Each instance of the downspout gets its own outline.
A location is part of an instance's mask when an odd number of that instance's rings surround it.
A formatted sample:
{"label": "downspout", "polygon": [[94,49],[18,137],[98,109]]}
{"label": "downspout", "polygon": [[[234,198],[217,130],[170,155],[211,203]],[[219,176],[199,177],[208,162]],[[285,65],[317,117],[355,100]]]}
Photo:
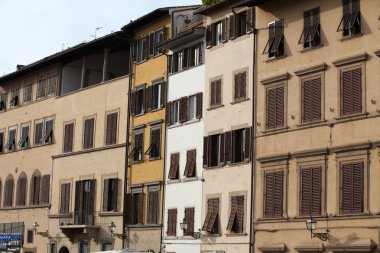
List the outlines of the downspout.
{"label": "downspout", "polygon": [[[128,183],[129,163],[129,145],[130,131],[129,133],[130,125],[130,118],[131,96],[131,92],[133,76],[133,60],[132,58],[133,50],[131,41],[134,39],[131,36],[132,39],[129,40],[130,44],[129,65],[128,70],[129,68],[129,72],[128,95],[127,115],[126,130],[126,144],[125,161],[124,182],[124,196],[123,201],[124,199],[123,208],[123,223],[122,230],[123,228],[122,235],[122,247],[124,250],[125,246],[125,241],[130,239],[126,237],[126,199],[128,187]],[[127,246],[128,248],[129,244],[127,241]]]}

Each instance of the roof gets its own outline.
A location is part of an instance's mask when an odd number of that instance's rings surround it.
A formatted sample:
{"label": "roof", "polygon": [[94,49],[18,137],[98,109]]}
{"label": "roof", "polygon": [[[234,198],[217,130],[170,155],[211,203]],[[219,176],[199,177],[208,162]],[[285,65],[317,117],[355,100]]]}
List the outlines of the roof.
{"label": "roof", "polygon": [[205,15],[207,15],[217,11],[219,11],[226,8],[240,7],[247,6],[251,6],[249,7],[255,6],[266,3],[267,2],[271,0],[223,0],[225,1],[221,1],[218,3],[208,7],[204,7],[196,11],[195,13]]}
{"label": "roof", "polygon": [[73,47],[69,48],[65,50],[51,55],[30,64],[25,66],[14,72],[5,75],[0,78],[0,83],[5,82],[29,73],[36,70],[52,64],[71,61],[79,58],[78,56],[97,50],[109,45],[115,47],[128,44],[127,38],[123,37],[123,32],[118,31],[102,37],[100,37],[89,42],[79,44]]}

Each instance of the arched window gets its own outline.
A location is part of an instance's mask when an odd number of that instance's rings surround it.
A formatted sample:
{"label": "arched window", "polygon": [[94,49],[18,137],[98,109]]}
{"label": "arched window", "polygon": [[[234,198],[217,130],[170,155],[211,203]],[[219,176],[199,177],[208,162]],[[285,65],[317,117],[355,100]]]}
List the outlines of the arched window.
{"label": "arched window", "polygon": [[30,188],[30,205],[39,205],[40,203],[40,199],[41,179],[41,175],[39,171],[37,169],[33,174],[31,179]]}
{"label": "arched window", "polygon": [[3,206],[6,207],[12,207],[13,203],[13,198],[14,184],[14,180],[12,175],[8,175],[8,177],[6,178],[4,194],[4,201]]}
{"label": "arched window", "polygon": [[26,173],[22,172],[19,177],[18,180],[17,185],[16,202],[16,206],[25,206],[26,204],[26,198],[27,180]]}

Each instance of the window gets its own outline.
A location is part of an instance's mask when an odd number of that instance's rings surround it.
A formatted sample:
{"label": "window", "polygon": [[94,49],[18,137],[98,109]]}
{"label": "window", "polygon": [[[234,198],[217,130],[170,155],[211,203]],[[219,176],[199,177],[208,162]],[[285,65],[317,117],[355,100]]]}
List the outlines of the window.
{"label": "window", "polygon": [[4,111],[6,110],[7,100],[7,94],[8,93],[4,92],[0,94],[0,111]]}
{"label": "window", "polygon": [[179,177],[179,162],[180,154],[178,153],[172,153],[170,157],[170,166],[168,178],[172,180],[180,178]]}
{"label": "window", "polygon": [[236,37],[238,37],[242,36],[246,34],[246,26],[247,20],[246,22],[247,15],[245,11],[239,13],[235,16],[236,22],[236,28],[235,26],[236,32]]}
{"label": "window", "polygon": [[274,172],[265,172],[264,177],[265,177],[264,182],[264,217],[269,218],[278,218],[283,216],[283,198],[284,176],[284,171],[276,171]]}
{"label": "window", "polygon": [[171,111],[170,109],[171,113],[170,120],[171,120],[170,125],[173,125],[179,122],[179,106],[180,102],[178,99],[177,101],[173,101],[171,104]]}
{"label": "window", "polygon": [[96,180],[93,179],[89,180],[76,181],[75,192],[74,218],[74,224],[79,225],[94,225],[95,211],[95,203],[96,195],[95,197]]}
{"label": "window", "polygon": [[177,218],[177,209],[168,209],[168,223],[167,232],[167,236],[176,236]]}
{"label": "window", "polygon": [[50,243],[50,253],[57,253],[57,243],[53,241],[51,242]]}
{"label": "window", "polygon": [[340,112],[341,116],[351,115],[356,114],[362,113],[362,69],[360,68],[356,68],[348,70],[342,70],[341,73],[340,97],[340,106],[341,104]]}
{"label": "window", "polygon": [[19,102],[19,90],[17,87],[16,89],[12,89],[11,94],[11,100],[10,102],[11,108],[18,106]]}
{"label": "window", "polygon": [[268,54],[269,58],[270,59],[282,56],[284,55],[284,22],[283,20],[279,20],[274,22],[273,22],[268,25],[269,31],[269,36],[268,41],[264,49],[263,54]]}
{"label": "window", "polygon": [[40,204],[49,204],[49,202],[50,196],[49,198],[50,190],[50,175],[43,175],[42,177],[42,181],[40,197]]}
{"label": "window", "polygon": [[203,93],[198,93],[194,95],[187,97],[183,97],[179,100],[174,101],[172,102],[168,102],[166,108],[166,120],[168,126],[173,125],[177,123],[183,123],[194,119],[198,119],[202,118],[203,102]]}
{"label": "window", "polygon": [[30,199],[29,203],[33,206],[38,205],[40,204],[40,200],[41,182],[41,176],[39,172],[37,170],[35,173],[34,171],[32,178],[31,177],[30,190]]}
{"label": "window", "polygon": [[244,212],[244,196],[232,196],[231,199],[231,209],[229,218],[227,228],[231,233],[243,233]]}
{"label": "window", "polygon": [[9,128],[8,133],[8,142],[6,146],[6,149],[8,149],[8,151],[12,151],[16,149],[16,127],[11,127],[13,128]]}
{"label": "window", "polygon": [[226,41],[227,37],[226,24],[226,20],[228,19],[223,19],[223,20],[216,22],[211,25],[207,26],[206,35],[206,43],[208,48],[221,44],[221,43]]}
{"label": "window", "polygon": [[360,4],[359,0],[343,0],[343,15],[338,27],[337,32],[343,32],[343,37],[348,37],[356,35],[361,33],[361,25],[360,8]]}
{"label": "window", "polygon": [[148,192],[147,211],[147,223],[150,224],[158,224],[159,220],[158,218],[159,214],[160,204],[160,186],[149,186],[148,188]]}
{"label": "window", "polygon": [[86,119],[84,122],[84,130],[83,145],[83,149],[90,149],[94,147],[94,125],[95,119],[93,118],[89,118],[91,119]]}
{"label": "window", "polygon": [[321,77],[311,79],[302,81],[302,121],[303,123],[307,123],[321,120]]}
{"label": "window", "polygon": [[34,235],[34,231],[32,230],[27,230],[27,243],[33,243]]}
{"label": "window", "polygon": [[69,124],[65,124],[64,131],[64,141],[63,152],[67,153],[68,152],[72,152],[73,150],[73,146],[74,128],[74,123],[67,123]]}
{"label": "window", "polygon": [[103,206],[102,208],[103,212],[113,211],[117,211],[118,207],[118,203],[117,201],[118,199],[119,179],[115,178],[109,178],[111,179],[106,179],[104,180],[103,191]]}
{"label": "window", "polygon": [[0,153],[3,153],[4,151],[4,132],[0,132]]}
{"label": "window", "polygon": [[[232,162],[235,163],[242,162],[250,159],[250,145],[251,141],[250,128],[246,128],[244,129],[240,129],[232,131]],[[229,146],[227,142],[230,140],[228,138],[226,134],[226,148]],[[227,148],[226,149],[226,156],[227,156],[229,152],[228,148]]]}
{"label": "window", "polygon": [[187,227],[184,231],[184,236],[193,236],[194,230],[194,215],[195,209],[193,208],[185,208],[184,222],[187,224]]}
{"label": "window", "polygon": [[91,252],[89,250],[89,243],[87,242],[80,242],[79,245],[79,253],[87,253]]}
{"label": "window", "polygon": [[143,161],[143,146],[144,136],[143,132],[136,132],[138,133],[134,133],[134,139],[133,143],[134,147],[131,155],[133,155],[133,159],[136,163],[138,161]]}
{"label": "window", "polygon": [[147,151],[146,153],[149,153],[150,159],[155,159],[160,158],[161,142],[161,127],[154,127],[156,128],[152,128],[150,132],[150,146]]}
{"label": "window", "polygon": [[161,83],[157,83],[153,84],[152,89],[152,99],[151,104],[152,102],[151,110],[155,110],[161,108],[163,104],[162,97],[163,99],[163,83],[159,82]]}
{"label": "window", "polygon": [[35,125],[34,134],[35,132],[34,141],[35,145],[42,144],[42,139],[44,123],[44,121],[43,119],[41,120],[36,121]]}
{"label": "window", "polygon": [[101,242],[101,251],[107,251],[112,250],[112,242],[103,242],[105,241]]}
{"label": "window", "polygon": [[193,150],[188,150],[187,153],[187,158],[184,175],[186,177],[195,177],[196,175],[196,151],[195,149]]}
{"label": "window", "polygon": [[144,207],[145,195],[142,191],[142,188],[132,188],[132,193],[128,193],[126,196],[126,206],[130,209],[127,211],[126,220],[126,224],[133,224],[131,225],[138,224],[143,224],[144,222]]}
{"label": "window", "polygon": [[54,76],[50,76],[48,82],[48,96],[56,95],[57,80],[57,76],[55,74]]}
{"label": "window", "polygon": [[340,163],[340,213],[345,214],[363,213],[364,209],[364,161],[356,161],[358,162]]}
{"label": "window", "polygon": [[309,48],[311,48],[320,45],[321,40],[320,27],[320,9],[319,7],[304,12],[304,26],[303,31],[299,40],[299,44],[303,44],[304,49]]}
{"label": "window", "polygon": [[212,81],[210,87],[210,107],[216,107],[221,105],[221,79],[217,79],[219,80]]}
{"label": "window", "polygon": [[148,54],[148,36],[145,36],[137,40],[137,62],[141,62],[147,60]]}
{"label": "window", "polygon": [[236,15],[233,15],[229,17],[229,39],[232,40],[236,38],[252,32],[253,19],[252,18],[252,8],[250,8],[245,11],[241,12]]}
{"label": "window", "polygon": [[246,98],[246,72],[242,72],[242,73],[235,74],[234,79],[234,101],[237,101],[242,100]]}
{"label": "window", "polygon": [[307,168],[301,168],[300,177],[300,216],[316,216],[321,215],[322,187],[322,171],[321,167],[311,167]]}
{"label": "window", "polygon": [[116,111],[115,113],[111,113],[107,115],[106,138],[106,145],[110,145],[118,143],[117,142],[117,138],[118,114]]}
{"label": "window", "polygon": [[217,135],[207,136],[209,137],[204,137],[204,153],[203,158],[204,166],[207,167],[212,167],[221,165],[224,161],[224,134],[215,134]]}
{"label": "window", "polygon": [[21,136],[20,140],[18,144],[19,148],[22,149],[27,148],[29,145],[29,127],[30,129],[29,125],[24,125],[23,127],[22,125],[21,132]]}
{"label": "window", "polygon": [[25,206],[26,204],[26,195],[27,179],[25,173],[21,173],[21,174],[18,179],[17,185],[16,200],[16,206]]}
{"label": "window", "polygon": [[155,56],[159,54],[160,54],[160,52],[158,48],[157,49],[157,45],[162,44],[160,43],[164,42],[165,38],[165,29],[164,27],[160,29],[156,31],[155,30],[154,37],[154,54]]}
{"label": "window", "polygon": [[42,140],[44,144],[52,143],[53,141],[53,127],[54,123],[52,119],[48,119],[50,120],[46,120],[45,125],[45,131],[43,135],[42,136]]}
{"label": "window", "polygon": [[200,65],[202,62],[203,45],[201,42],[200,44],[186,48],[178,52],[176,52],[172,55],[170,56],[169,61],[169,69],[170,73],[175,73],[188,68]]}
{"label": "window", "polygon": [[5,181],[4,194],[4,198],[3,207],[12,207],[13,205],[13,198],[14,184],[14,180],[12,176],[10,174]]}
{"label": "window", "polygon": [[284,110],[285,112],[284,103],[284,86],[282,85],[283,86],[279,86],[268,88],[266,90],[266,129],[270,130],[271,129],[281,128],[284,127]]}
{"label": "window", "polygon": [[[143,87],[144,88],[140,88],[135,92],[133,93],[135,97],[135,115],[139,115],[144,113],[145,94],[145,88]],[[133,102],[133,97],[132,100]]]}
{"label": "window", "polygon": [[37,90],[37,99],[40,99],[45,97],[45,94],[46,78],[43,78],[38,81]]}
{"label": "window", "polygon": [[218,234],[219,232],[219,198],[209,198],[207,202],[207,214],[204,223],[202,227],[202,231],[206,231],[209,233],[214,234]]}
{"label": "window", "polygon": [[70,206],[70,194],[71,184],[69,183],[62,183],[60,189],[60,208],[59,213],[62,214],[69,214]]}
{"label": "window", "polygon": [[23,100],[24,98],[24,103],[30,102],[32,98],[32,87],[33,87],[31,83],[24,86],[24,95]]}
{"label": "window", "polygon": [[188,104],[187,109],[188,109],[187,114],[187,120],[192,120],[196,118],[196,108],[197,110],[196,105],[197,107],[196,100],[196,95],[192,95],[194,96],[189,96],[188,100]]}

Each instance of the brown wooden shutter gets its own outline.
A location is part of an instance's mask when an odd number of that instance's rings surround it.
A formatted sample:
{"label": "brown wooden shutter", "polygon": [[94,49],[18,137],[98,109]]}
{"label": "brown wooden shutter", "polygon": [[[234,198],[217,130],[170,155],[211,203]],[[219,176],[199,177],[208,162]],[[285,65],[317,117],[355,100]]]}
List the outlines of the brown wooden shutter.
{"label": "brown wooden shutter", "polygon": [[81,216],[79,212],[82,210],[83,186],[83,181],[76,181],[75,194],[75,203],[74,208],[75,214],[73,214],[77,217]]}
{"label": "brown wooden shutter", "polygon": [[103,212],[109,211],[109,199],[108,201],[109,191],[110,179],[106,179],[104,180],[103,191],[103,206],[102,208]]}
{"label": "brown wooden shutter", "polygon": [[301,189],[300,198],[300,214],[304,216],[313,215],[321,215],[321,196],[322,196],[321,192],[322,182],[321,170],[320,166],[315,168],[305,168],[301,170],[301,186],[300,191]]}
{"label": "brown wooden shutter", "polygon": [[206,30],[206,48],[210,48],[212,45],[212,38],[211,25],[207,25]]}
{"label": "brown wooden shutter", "polygon": [[154,32],[153,32],[149,34],[149,56],[152,56],[154,54],[155,46],[154,42],[155,38],[155,36]]}
{"label": "brown wooden shutter", "polygon": [[179,153],[173,153],[172,155],[171,153],[170,162],[169,179],[177,179],[179,176]]}
{"label": "brown wooden shutter", "polygon": [[302,44],[308,41],[309,41],[308,38],[310,34],[310,30],[312,25],[312,12],[310,11],[305,11],[303,15],[304,19],[303,36]]}
{"label": "brown wooden shutter", "polygon": [[64,128],[64,152],[72,152],[73,144],[73,138],[74,124],[72,123],[68,124],[66,124]]}
{"label": "brown wooden shutter", "polygon": [[182,123],[187,121],[187,113],[188,101],[188,97],[182,97],[180,100],[180,109],[179,118],[179,122]]}
{"label": "brown wooden shutter", "polygon": [[133,117],[136,113],[136,92],[131,92],[130,97],[131,98],[130,105],[130,113]]}
{"label": "brown wooden shutter", "polygon": [[195,175],[196,159],[196,150],[188,150],[187,153],[187,160],[185,168],[184,176],[189,177],[193,177]]}
{"label": "brown wooden shutter", "polygon": [[34,143],[36,144],[40,144],[42,140],[41,140],[42,138],[43,124],[42,122],[40,123],[35,124],[35,138]]}
{"label": "brown wooden shutter", "polygon": [[163,107],[164,103],[165,105],[166,99],[166,84],[167,83],[163,82],[161,84],[161,96],[160,103],[160,107]]}
{"label": "brown wooden shutter", "polygon": [[236,38],[236,19],[235,15],[231,15],[230,17],[229,15],[229,39],[232,40]]}
{"label": "brown wooden shutter", "polygon": [[147,112],[151,111],[152,107],[153,92],[153,88],[152,86],[148,86],[145,90],[145,111]]}
{"label": "brown wooden shutter", "polygon": [[222,94],[221,93],[222,90],[221,85],[221,81],[220,79],[216,81],[215,90],[215,103],[216,105],[220,105],[222,104],[221,99]]}
{"label": "brown wooden shutter", "polygon": [[223,133],[218,136],[220,136],[219,149],[219,165],[224,165],[226,161],[225,158],[225,136]]}
{"label": "brown wooden shutter", "polygon": [[237,196],[237,229],[236,233],[243,233],[244,214],[244,196]]}
{"label": "brown wooden shutter", "polygon": [[240,98],[242,99],[246,98],[246,72],[242,72],[244,73],[240,73]]}
{"label": "brown wooden shutter", "polygon": [[184,218],[186,225],[187,223],[187,228],[185,229],[184,234],[186,236],[192,236],[194,232],[194,217],[195,209],[193,208],[185,208],[185,214]]}
{"label": "brown wooden shutter", "polygon": [[0,178],[0,205],[1,207],[3,193],[2,188],[3,190],[2,186],[2,182]]}
{"label": "brown wooden shutter", "polygon": [[240,83],[241,81],[240,74],[235,74],[234,77],[234,99],[235,101],[239,99],[240,97],[240,87],[241,87]]}
{"label": "brown wooden shutter", "polygon": [[232,161],[232,150],[233,152],[232,145],[232,131],[227,131],[229,132],[225,132],[225,162],[227,163],[231,163]]}
{"label": "brown wooden shutter", "polygon": [[253,8],[250,8],[246,10],[246,33],[252,33],[253,31],[253,25],[254,21],[253,12]]}
{"label": "brown wooden shutter", "polygon": [[70,183],[64,183],[66,184],[61,184],[61,191],[60,208],[60,213],[64,213],[65,214],[69,213],[70,197]]}
{"label": "brown wooden shutter", "polygon": [[41,176],[35,176],[34,186],[33,191],[34,189],[33,195],[34,195],[33,199],[34,197],[34,203],[32,204],[37,205],[41,203],[40,195],[41,183]]}
{"label": "brown wooden shutter", "polygon": [[117,211],[118,209],[118,201],[119,189],[119,185],[121,185],[121,179],[113,178],[115,179],[111,179],[112,184],[111,195],[111,210],[113,211]]}
{"label": "brown wooden shutter", "polygon": [[0,153],[3,152],[4,152],[4,133],[0,133]]}
{"label": "brown wooden shutter", "polygon": [[208,159],[209,161],[208,157],[209,145],[208,146],[209,137],[207,136],[204,137],[203,146],[203,168],[208,167]]}
{"label": "brown wooden shutter", "polygon": [[159,198],[159,191],[150,191],[148,194],[148,221],[146,221],[150,224],[157,224],[158,222],[158,217],[157,217],[159,206],[158,200]]}
{"label": "brown wooden shutter", "polygon": [[203,94],[201,93],[197,93],[196,96],[196,118],[198,119],[202,118],[203,106]]}
{"label": "brown wooden shutter", "polygon": [[264,215],[267,217],[282,217],[283,213],[283,177],[284,173],[282,171],[278,172],[271,172],[265,173],[265,194]]}
{"label": "brown wooden shutter", "polygon": [[216,220],[218,215],[219,209],[219,200],[218,198],[214,198],[212,199],[208,199],[207,204],[207,214],[204,223],[202,227],[202,231],[206,231],[210,233],[211,232],[215,222],[217,222]]}
{"label": "brown wooden shutter", "polygon": [[340,199],[341,205],[341,213],[345,214],[352,213],[363,213],[364,199],[364,162],[354,162],[356,163],[342,164],[341,167],[341,186],[340,184],[341,192],[341,201]]}
{"label": "brown wooden shutter", "polygon": [[354,69],[351,71],[352,79],[352,100],[353,104],[352,113],[361,113],[362,111],[362,94],[361,75],[361,68],[356,68],[358,69]]}
{"label": "brown wooden shutter", "polygon": [[143,224],[144,222],[144,212],[145,214],[144,210],[145,204],[144,205],[145,199],[145,194],[142,192],[141,191],[138,195],[138,222],[139,224]]}
{"label": "brown wooden shutter", "polygon": [[132,220],[133,214],[132,216],[133,212],[132,195],[131,193],[127,193],[126,195],[125,193],[124,210],[125,211],[123,211],[126,224],[129,225],[130,225],[134,222]]}
{"label": "brown wooden shutter", "polygon": [[273,47],[271,49],[271,53],[275,53],[275,52],[279,51],[281,43],[283,38],[284,32],[284,22],[283,20],[279,20],[275,22],[275,38],[273,43]]}
{"label": "brown wooden shutter", "polygon": [[42,184],[40,196],[41,204],[49,204],[50,185],[50,175],[44,175],[42,178]]}
{"label": "brown wooden shutter", "polygon": [[231,209],[229,218],[227,226],[227,230],[232,230],[234,222],[236,218],[238,206],[237,196],[233,196],[231,199]]}
{"label": "brown wooden shutter", "polygon": [[282,86],[277,88],[276,89],[276,127],[283,127],[284,125],[284,109],[285,111],[284,104],[284,87]]}
{"label": "brown wooden shutter", "polygon": [[167,102],[166,105],[166,125],[169,126],[171,125],[171,102]]}
{"label": "brown wooden shutter", "polygon": [[210,106],[215,106],[215,102],[216,92],[215,93],[216,89],[215,91],[216,83],[216,81],[212,81],[210,84]]}
{"label": "brown wooden shutter", "polygon": [[167,235],[170,236],[176,236],[176,232],[177,218],[177,209],[168,209],[168,224]]}
{"label": "brown wooden shutter", "polygon": [[86,149],[93,148],[94,142],[94,118],[89,119],[85,120],[84,133],[84,146],[82,146]]}
{"label": "brown wooden shutter", "polygon": [[304,81],[302,86],[303,94],[303,122],[310,122],[312,121],[313,109],[313,100],[312,85],[312,81],[308,80],[306,81]]}
{"label": "brown wooden shutter", "polygon": [[248,161],[251,159],[251,151],[252,153],[251,146],[251,127],[249,127],[245,129],[245,133],[244,148],[244,158],[247,162]]}
{"label": "brown wooden shutter", "polygon": [[228,39],[228,32],[227,28],[228,24],[228,18],[226,18],[222,20],[222,42],[226,42]]}

